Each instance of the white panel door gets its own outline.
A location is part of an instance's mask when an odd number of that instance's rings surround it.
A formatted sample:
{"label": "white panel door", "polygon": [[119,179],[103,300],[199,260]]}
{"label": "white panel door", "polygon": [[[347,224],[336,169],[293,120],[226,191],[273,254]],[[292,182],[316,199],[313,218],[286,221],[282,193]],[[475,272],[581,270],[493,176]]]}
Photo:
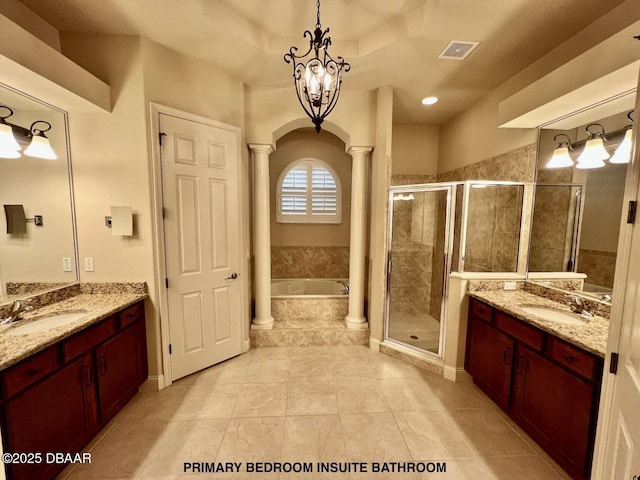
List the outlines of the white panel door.
{"label": "white panel door", "polygon": [[[608,419],[607,430],[603,438],[599,440],[598,449],[604,450],[603,470],[597,472],[598,478],[616,480],[640,480],[640,213],[632,225],[623,224],[618,250],[619,257],[616,267],[616,277],[614,285],[614,301],[621,301],[620,314],[616,314],[615,305],[613,322],[620,316],[618,347],[612,347],[619,355],[617,374],[605,379],[614,382],[609,411],[600,411],[601,421]],[[640,201],[640,146],[639,129],[636,121],[634,128],[634,146],[633,159],[628,168],[625,201]],[[640,108],[640,94],[636,99],[636,119]],[[621,266],[622,258],[628,258],[628,265]],[[617,327],[614,322],[610,331],[615,331]],[[596,456],[601,453],[597,449]]]}
{"label": "white panel door", "polygon": [[163,191],[165,248],[168,287],[167,291],[171,353],[171,376],[174,380],[222,361],[241,353],[243,282],[237,280],[241,261],[240,225],[238,172],[240,163],[237,132],[159,113],[159,127],[163,137],[161,151]]}

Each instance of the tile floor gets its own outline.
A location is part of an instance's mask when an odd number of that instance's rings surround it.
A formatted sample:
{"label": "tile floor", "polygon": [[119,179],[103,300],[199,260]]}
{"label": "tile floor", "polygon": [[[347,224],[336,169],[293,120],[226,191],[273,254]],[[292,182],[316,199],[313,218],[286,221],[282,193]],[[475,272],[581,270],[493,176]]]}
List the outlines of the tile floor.
{"label": "tile floor", "polygon": [[[140,392],[96,438],[88,448],[92,453],[92,464],[65,471],[59,478],[67,480],[90,479],[145,479],[152,480],[207,479],[374,479],[378,480],[467,479],[532,479],[555,480],[569,478],[473,384],[448,382],[441,377],[362,346],[343,347],[263,347],[180,380],[160,392]],[[446,462],[446,473],[418,474],[405,473],[299,474],[182,474],[183,462],[221,462],[360,462],[427,461]]]}

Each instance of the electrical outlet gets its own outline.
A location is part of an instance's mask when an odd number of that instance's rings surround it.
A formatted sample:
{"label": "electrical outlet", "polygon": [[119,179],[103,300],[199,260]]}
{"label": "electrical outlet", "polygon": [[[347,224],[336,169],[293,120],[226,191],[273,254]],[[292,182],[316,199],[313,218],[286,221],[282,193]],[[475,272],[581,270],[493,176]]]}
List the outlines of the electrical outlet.
{"label": "electrical outlet", "polygon": [[503,289],[506,290],[516,290],[516,281],[505,281],[504,284]]}
{"label": "electrical outlet", "polygon": [[72,272],[72,262],[70,257],[63,257],[62,260],[62,268],[63,272]]}
{"label": "electrical outlet", "polygon": [[94,270],[94,261],[92,257],[86,257],[84,258],[85,270],[87,272],[93,272]]}

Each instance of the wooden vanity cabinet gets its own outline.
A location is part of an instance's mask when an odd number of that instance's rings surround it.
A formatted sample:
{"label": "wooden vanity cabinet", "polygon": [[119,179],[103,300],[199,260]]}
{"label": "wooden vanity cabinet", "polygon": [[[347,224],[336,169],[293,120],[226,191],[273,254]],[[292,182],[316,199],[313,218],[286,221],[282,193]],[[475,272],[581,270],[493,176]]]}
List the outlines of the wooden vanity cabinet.
{"label": "wooden vanity cabinet", "polygon": [[[97,432],[133,397],[147,376],[146,344],[143,303],[140,302],[62,341],[0,373],[0,382],[3,386],[2,409],[2,433],[5,452],[40,452],[44,456],[48,452],[79,453]],[[66,466],[59,464],[43,463],[8,465],[8,480],[39,480],[52,479]],[[36,380],[30,383],[25,380],[30,372]]]}
{"label": "wooden vanity cabinet", "polygon": [[583,480],[589,478],[592,457],[603,360],[556,337],[510,316],[475,299],[470,299],[465,366],[478,386],[491,398],[559,464],[575,479]]}

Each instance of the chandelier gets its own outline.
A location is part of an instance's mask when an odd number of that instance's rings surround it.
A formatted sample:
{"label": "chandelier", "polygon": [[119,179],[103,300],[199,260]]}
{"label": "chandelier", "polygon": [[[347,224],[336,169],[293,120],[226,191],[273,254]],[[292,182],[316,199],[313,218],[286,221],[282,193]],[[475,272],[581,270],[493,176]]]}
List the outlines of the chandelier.
{"label": "chandelier", "polygon": [[284,62],[293,64],[293,71],[294,83],[299,102],[315,126],[315,130],[319,133],[323,121],[335,107],[339,96],[342,79],[342,73],[350,71],[350,66],[340,55],[334,60],[328,52],[332,39],[328,36],[329,28],[323,31],[320,22],[320,0],[317,0],[317,19],[314,32],[306,30],[302,38],[309,37],[309,48],[304,55],[296,56],[297,47],[291,46],[289,53],[284,55]]}

